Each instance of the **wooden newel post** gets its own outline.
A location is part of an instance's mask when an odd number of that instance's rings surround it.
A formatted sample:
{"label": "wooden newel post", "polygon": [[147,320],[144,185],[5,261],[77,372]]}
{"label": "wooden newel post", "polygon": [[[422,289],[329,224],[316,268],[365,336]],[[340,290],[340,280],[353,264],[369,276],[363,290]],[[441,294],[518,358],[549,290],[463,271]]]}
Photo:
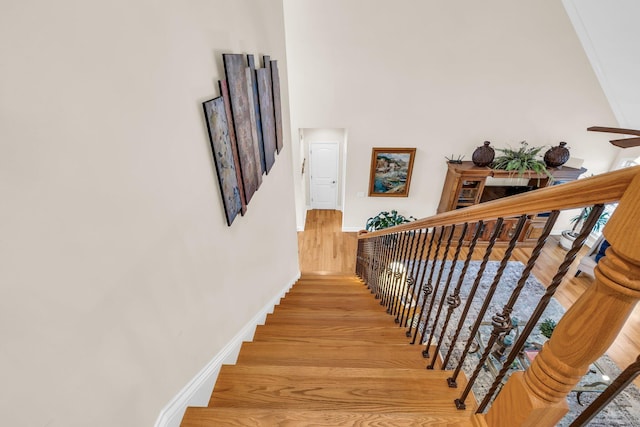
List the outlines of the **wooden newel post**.
{"label": "wooden newel post", "polygon": [[568,411],[566,396],[588,370],[590,364],[601,356],[614,340],[640,297],[640,225],[638,219],[640,211],[640,174],[633,181],[623,196],[618,207],[605,227],[604,234],[611,245],[595,269],[595,282],[566,313],[555,329],[551,338],[543,347],[527,371],[513,374],[499,394],[488,412],[484,415],[487,426],[495,427],[533,426],[537,427],[554,426]]}

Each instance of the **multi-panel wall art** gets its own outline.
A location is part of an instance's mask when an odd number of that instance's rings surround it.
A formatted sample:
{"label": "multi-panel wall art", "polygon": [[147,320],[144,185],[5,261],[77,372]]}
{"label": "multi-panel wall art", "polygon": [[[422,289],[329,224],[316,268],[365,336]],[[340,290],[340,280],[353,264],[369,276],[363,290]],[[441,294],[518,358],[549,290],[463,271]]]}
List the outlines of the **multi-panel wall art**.
{"label": "multi-panel wall art", "polygon": [[251,199],[262,183],[263,173],[269,173],[275,162],[275,154],[282,150],[282,120],[279,75],[276,61],[270,61],[269,56],[264,56],[264,68],[256,68],[254,55],[230,54],[222,54],[226,79],[219,81],[220,97],[204,102],[203,106],[227,221],[229,227],[239,212],[243,216]]}
{"label": "multi-panel wall art", "polygon": [[229,130],[223,97],[219,97],[203,103],[207,126],[211,144],[213,156],[223,200],[228,225],[231,225],[233,221],[242,208],[240,193],[236,172],[236,168],[232,144],[229,135]]}

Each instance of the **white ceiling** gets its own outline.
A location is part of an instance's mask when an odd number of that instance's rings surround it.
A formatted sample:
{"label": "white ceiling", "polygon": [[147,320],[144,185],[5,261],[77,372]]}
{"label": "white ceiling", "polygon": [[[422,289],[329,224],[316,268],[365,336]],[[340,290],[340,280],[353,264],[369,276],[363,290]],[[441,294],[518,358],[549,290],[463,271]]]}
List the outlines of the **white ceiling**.
{"label": "white ceiling", "polygon": [[[640,123],[640,0],[563,0],[564,5],[587,55],[606,95],[620,127],[639,129]],[[593,125],[608,126],[615,126],[615,123],[593,123]]]}

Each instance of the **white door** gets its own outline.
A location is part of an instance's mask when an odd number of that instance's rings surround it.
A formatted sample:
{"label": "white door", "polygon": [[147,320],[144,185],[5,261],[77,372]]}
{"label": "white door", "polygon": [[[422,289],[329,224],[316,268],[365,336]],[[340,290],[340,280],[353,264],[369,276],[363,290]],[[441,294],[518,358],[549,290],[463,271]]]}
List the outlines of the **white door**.
{"label": "white door", "polygon": [[312,142],[310,145],[310,185],[311,207],[314,209],[337,209],[338,170],[339,144],[336,142]]}

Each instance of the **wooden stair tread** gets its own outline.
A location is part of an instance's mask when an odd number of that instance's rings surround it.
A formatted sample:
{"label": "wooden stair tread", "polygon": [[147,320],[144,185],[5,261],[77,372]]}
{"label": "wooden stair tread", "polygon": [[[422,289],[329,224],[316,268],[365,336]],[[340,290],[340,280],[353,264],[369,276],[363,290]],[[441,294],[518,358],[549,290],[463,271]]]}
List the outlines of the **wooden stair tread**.
{"label": "wooden stair tread", "polygon": [[[397,379],[406,378],[410,380],[427,381],[438,380],[436,387],[443,386],[448,389],[445,379],[451,376],[452,370],[429,370],[425,369],[401,368],[330,367],[314,366],[285,366],[271,365],[257,366],[224,364],[221,368],[219,379],[226,375],[244,376],[265,375],[271,377],[318,377],[321,382],[331,377],[331,381],[340,381],[349,378],[359,380],[363,378],[376,379]],[[462,384],[464,386],[463,382],[459,382],[458,387]]]}
{"label": "wooden stair tread", "polygon": [[390,316],[386,316],[382,315],[374,317],[338,316],[331,316],[327,317],[319,316],[296,316],[294,317],[282,315],[268,315],[264,325],[304,325],[311,326],[315,325],[320,326],[356,326],[360,325],[394,327],[400,329],[394,322],[394,318]]}
{"label": "wooden stair tread", "polygon": [[322,313],[337,315],[350,313],[351,314],[356,315],[360,313],[390,316],[382,306],[378,306],[374,309],[359,310],[352,307],[327,307],[313,306],[291,305],[283,304],[275,307],[274,310],[274,314],[284,312],[309,313],[321,314]]}
{"label": "wooden stair tread", "polygon": [[261,325],[257,327],[254,337],[254,342],[263,341],[286,341],[313,342],[308,340],[313,339],[358,341],[372,343],[407,344],[409,340],[401,329],[396,326],[367,326],[363,325],[355,326],[317,326],[309,327],[305,326],[273,324],[275,325]]}
{"label": "wooden stair tread", "polygon": [[287,293],[287,295],[300,294],[319,294],[323,295],[327,294],[346,295],[361,295],[368,298],[371,294],[369,290],[359,285],[349,286],[332,286],[309,284],[311,285],[297,285],[291,288]]}
{"label": "wooden stair tread", "polygon": [[435,370],[426,370],[430,361],[420,355],[425,346],[409,345],[410,339],[405,336],[406,328],[395,323],[395,315],[390,315],[359,278],[352,275],[312,274],[306,272],[266,318],[265,325],[257,326],[253,341],[243,343],[236,364],[222,366],[207,408],[188,408],[180,426],[187,427],[222,425],[235,426],[426,426],[475,427],[473,415],[477,407],[473,392],[467,399],[467,410],[456,410],[453,402],[468,382],[463,374],[458,377],[458,389],[448,388],[446,380],[452,372],[441,370],[441,359],[437,359]]}
{"label": "wooden stair tread", "polygon": [[[318,344],[311,347],[307,344],[283,342],[251,342],[244,343],[238,357],[237,364],[263,365],[302,366],[364,367],[425,369],[430,360],[422,358],[420,351],[423,347],[411,346],[406,344],[388,345],[354,345],[349,343],[325,344]],[[438,359],[435,368],[439,369],[442,362]]]}
{"label": "wooden stair tread", "polygon": [[[447,387],[446,380],[451,374],[447,371],[434,371],[406,369],[297,367],[263,366],[237,366],[226,365],[221,371],[209,403],[210,407],[249,407],[307,409],[322,410],[345,410],[358,412],[413,413],[449,414],[455,409],[453,401],[459,396],[460,390]],[[475,409],[474,397],[470,395],[466,411],[469,417]]]}
{"label": "wooden stair tread", "polygon": [[309,308],[317,307],[315,308],[338,309],[354,311],[371,310],[385,313],[386,311],[375,299],[367,300],[348,298],[340,298],[304,297],[290,296],[280,302],[277,307],[298,307],[305,306]]}
{"label": "wooden stair tread", "polygon": [[396,414],[360,413],[337,411],[319,411],[282,409],[205,407],[205,408],[188,407],[181,425],[183,427],[199,427],[223,425],[228,426],[240,426],[269,427],[273,426],[286,427],[324,427],[329,425],[340,426],[377,427],[469,427],[473,426],[467,415],[458,415],[454,413],[444,416],[421,414],[400,413]]}

